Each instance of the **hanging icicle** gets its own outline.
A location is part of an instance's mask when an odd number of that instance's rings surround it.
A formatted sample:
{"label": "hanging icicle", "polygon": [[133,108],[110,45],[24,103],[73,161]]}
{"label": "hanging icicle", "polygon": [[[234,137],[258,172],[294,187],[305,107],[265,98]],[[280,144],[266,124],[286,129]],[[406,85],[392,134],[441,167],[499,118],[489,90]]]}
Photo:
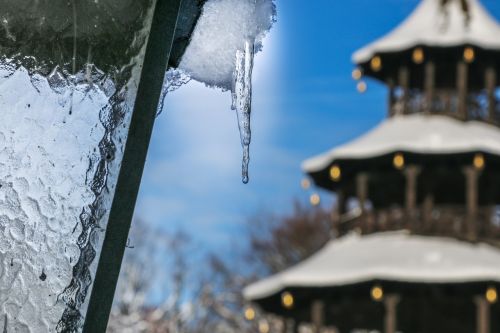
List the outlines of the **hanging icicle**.
{"label": "hanging icicle", "polygon": [[232,98],[232,108],[237,112],[238,124],[240,134],[241,144],[243,149],[242,172],[242,181],[246,184],[249,180],[248,169],[250,157],[249,151],[251,139],[251,130],[250,123],[252,96],[252,74],[254,54],[254,41],[246,39],[244,51],[237,50],[236,57],[235,70],[233,75]]}

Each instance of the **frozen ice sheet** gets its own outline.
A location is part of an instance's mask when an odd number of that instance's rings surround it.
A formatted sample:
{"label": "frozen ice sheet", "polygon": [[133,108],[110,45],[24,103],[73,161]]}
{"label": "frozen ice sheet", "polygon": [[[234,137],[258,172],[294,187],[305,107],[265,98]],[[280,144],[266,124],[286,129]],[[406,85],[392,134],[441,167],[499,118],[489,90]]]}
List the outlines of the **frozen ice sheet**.
{"label": "frozen ice sheet", "polygon": [[[93,39],[78,29],[78,19],[89,14],[75,6],[65,25],[74,34],[65,39],[54,39],[39,32],[44,25],[24,25],[22,20],[34,16],[44,22],[47,18],[39,8],[50,10],[50,6],[68,6],[67,2],[36,1],[30,6],[23,7],[27,1],[0,0],[0,8],[5,9],[21,7],[18,14],[15,10],[5,10],[3,24],[17,34],[13,39],[0,30],[0,332],[80,332],[82,325],[105,230],[136,94],[146,39],[152,16],[152,1],[138,0],[137,4],[150,9],[135,12],[134,24],[113,26],[121,31],[121,53],[117,58],[113,52],[100,53],[95,46],[107,39],[108,44],[112,42],[109,37],[96,34]],[[95,6],[93,0],[74,2],[83,7],[98,7],[112,3],[129,8],[138,8],[131,2],[104,1]],[[119,20],[117,12],[101,12],[103,18]]]}

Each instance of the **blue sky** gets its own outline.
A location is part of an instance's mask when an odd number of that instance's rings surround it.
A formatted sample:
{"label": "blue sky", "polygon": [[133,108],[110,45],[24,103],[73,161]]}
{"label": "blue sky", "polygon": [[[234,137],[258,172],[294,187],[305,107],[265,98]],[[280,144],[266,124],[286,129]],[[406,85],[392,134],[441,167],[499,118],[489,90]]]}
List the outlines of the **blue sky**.
{"label": "blue sky", "polygon": [[[317,0],[313,1],[277,0],[278,21],[264,42],[264,50],[255,57],[250,184],[244,185],[241,181],[241,149],[235,113],[230,109],[231,99],[229,93],[207,88],[194,81],[168,96],[163,114],[157,119],[136,209],[136,216],[153,225],[168,231],[183,230],[206,250],[223,251],[237,240],[239,235],[245,231],[245,223],[252,214],[264,210],[280,213],[290,211],[293,198],[306,202],[311,193],[301,189],[300,181],[303,177],[300,167],[302,161],[361,134],[382,120],[386,113],[386,89],[372,80],[368,82],[368,91],[362,95],[358,94],[350,74],[353,68],[350,58],[354,51],[392,29],[414,9],[420,0]],[[500,18],[500,2],[496,0],[481,1],[495,17]],[[323,192],[324,205],[331,204],[331,197]]]}

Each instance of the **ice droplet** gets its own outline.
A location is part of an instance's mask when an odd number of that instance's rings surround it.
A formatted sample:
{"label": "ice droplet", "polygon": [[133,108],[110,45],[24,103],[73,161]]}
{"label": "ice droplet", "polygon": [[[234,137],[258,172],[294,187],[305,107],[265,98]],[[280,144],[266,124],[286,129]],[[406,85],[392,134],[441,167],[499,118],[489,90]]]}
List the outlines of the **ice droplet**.
{"label": "ice droplet", "polygon": [[255,51],[254,41],[246,39],[245,44],[244,51],[238,50],[236,53],[235,69],[233,74],[232,95],[232,108],[237,112],[238,125],[240,134],[241,144],[243,149],[242,170],[242,180],[245,184],[249,182],[248,170],[250,155],[249,151],[251,140],[251,128],[250,123],[252,96],[252,73],[254,57],[254,49]]}
{"label": "ice droplet", "polygon": [[161,93],[158,107],[157,112],[157,117],[161,114],[163,110],[165,101],[167,94],[179,88],[183,85],[187,84],[192,78],[183,71],[179,69],[170,69],[165,72],[164,81]]}

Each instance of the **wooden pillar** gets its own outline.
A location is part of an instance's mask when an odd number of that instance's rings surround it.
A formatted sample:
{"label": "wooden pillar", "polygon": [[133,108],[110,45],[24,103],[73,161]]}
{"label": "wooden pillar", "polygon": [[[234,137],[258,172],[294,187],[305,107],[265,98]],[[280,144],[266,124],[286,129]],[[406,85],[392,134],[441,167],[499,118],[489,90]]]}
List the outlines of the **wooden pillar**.
{"label": "wooden pillar", "polygon": [[474,299],[476,306],[476,333],[490,333],[490,305],[484,296],[476,296]]}
{"label": "wooden pillar", "polygon": [[290,318],[283,318],[283,326],[282,324],[283,329],[283,333],[296,333],[296,324],[294,320]]}
{"label": "wooden pillar", "polygon": [[443,95],[445,106],[445,114],[449,115],[453,115],[452,104],[452,97],[450,91],[445,91],[442,93]]}
{"label": "wooden pillar", "polygon": [[338,235],[341,231],[341,219],[346,210],[346,197],[343,190],[339,189],[341,190],[337,190],[336,195],[336,200],[332,213],[332,230],[335,235]]}
{"label": "wooden pillar", "polygon": [[398,78],[399,82],[399,86],[401,87],[402,91],[401,104],[402,102],[402,111],[403,115],[408,113],[409,91],[409,82],[410,76],[408,67],[403,66],[399,68]]}
{"label": "wooden pillar", "polygon": [[496,100],[495,91],[497,82],[497,77],[495,68],[490,66],[486,69],[485,76],[485,85],[487,93],[488,105],[488,121],[494,123],[492,122],[496,122]]}
{"label": "wooden pillar", "polygon": [[410,229],[415,226],[415,220],[417,201],[417,178],[420,171],[420,167],[413,165],[409,165],[404,169],[404,173],[406,178],[405,208],[407,216],[407,227]]}
{"label": "wooden pillar", "polygon": [[432,212],[434,205],[434,197],[432,193],[427,193],[424,198],[423,205],[423,216],[424,230],[429,231],[432,227]]}
{"label": "wooden pillar", "polygon": [[458,103],[458,117],[463,120],[467,120],[468,117],[467,112],[467,105],[468,83],[468,65],[463,61],[459,61],[457,65],[457,81]]}
{"label": "wooden pillar", "polygon": [[311,310],[311,319],[313,326],[313,332],[316,333],[320,333],[322,329],[324,326],[324,317],[325,307],[323,302],[318,300],[312,303]]}
{"label": "wooden pillar", "polygon": [[480,170],[472,166],[464,167],[464,172],[466,180],[466,212],[467,210],[466,219],[466,235],[469,240],[474,241],[477,239],[477,224],[478,202],[478,179],[480,174]]}
{"label": "wooden pillar", "polygon": [[395,85],[393,79],[389,79],[387,82],[387,85],[389,89],[388,104],[388,117],[392,117],[394,115],[395,95]]}
{"label": "wooden pillar", "polygon": [[488,217],[482,221],[481,227],[479,233],[478,233],[480,237],[493,235],[491,234],[495,232],[495,231],[493,223],[493,216],[495,216],[496,209],[496,205],[490,205],[485,209],[486,213],[487,214],[484,215]]}
{"label": "wooden pillar", "polygon": [[433,103],[435,91],[435,66],[434,62],[430,61],[425,64],[425,98],[426,100],[424,113],[429,113],[433,112]]}
{"label": "wooden pillar", "polygon": [[366,232],[368,228],[368,219],[366,215],[366,204],[368,197],[368,174],[364,173],[359,173],[356,177],[356,187],[357,197],[359,204],[361,212],[361,219],[363,232]]}
{"label": "wooden pillar", "polygon": [[384,299],[385,312],[384,325],[384,333],[396,333],[397,329],[397,306],[401,298],[397,295],[391,294],[392,295],[387,295]]}

